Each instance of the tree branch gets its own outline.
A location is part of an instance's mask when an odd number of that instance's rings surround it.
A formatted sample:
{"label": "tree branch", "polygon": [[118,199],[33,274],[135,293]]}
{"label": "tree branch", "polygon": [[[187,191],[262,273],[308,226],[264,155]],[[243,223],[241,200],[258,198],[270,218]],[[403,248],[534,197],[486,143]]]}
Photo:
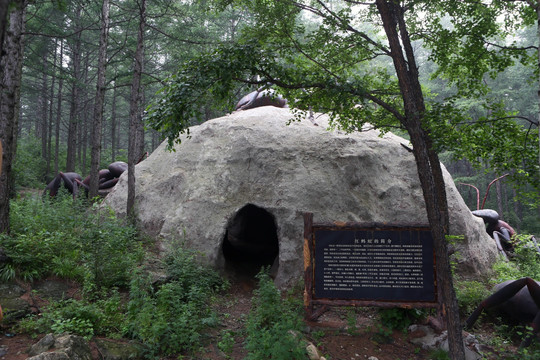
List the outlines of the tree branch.
{"label": "tree branch", "polygon": [[485,42],[485,44],[501,49],[506,50],[520,51],[527,50],[538,50],[538,46],[530,45],[532,46],[522,47],[504,46],[493,43],[487,41],[483,41]]}
{"label": "tree branch", "polygon": [[[337,21],[347,30],[358,35],[370,44],[381,51],[387,55],[390,55],[390,50],[375,41],[365,33],[354,28],[350,24],[333,12],[321,1],[317,0],[317,2],[329,13],[327,14],[320,10],[320,9],[293,1],[293,4],[300,9],[305,10],[326,19]],[[372,4],[365,4],[368,5],[374,5]]]}
{"label": "tree branch", "polygon": [[210,45],[214,43],[208,42],[200,42],[191,40],[181,39],[172,35],[171,35],[156,27],[155,26],[145,22],[145,26],[165,36],[166,37],[176,41],[190,44],[199,45]]}

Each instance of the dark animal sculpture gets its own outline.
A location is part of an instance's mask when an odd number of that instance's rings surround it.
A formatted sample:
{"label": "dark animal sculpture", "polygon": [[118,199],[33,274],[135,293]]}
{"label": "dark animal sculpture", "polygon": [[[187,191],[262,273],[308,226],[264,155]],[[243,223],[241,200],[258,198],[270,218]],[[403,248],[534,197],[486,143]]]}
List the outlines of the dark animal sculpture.
{"label": "dark animal sculpture", "polygon": [[[115,186],[123,172],[127,171],[128,167],[127,163],[121,161],[117,161],[109,165],[107,169],[103,169],[99,171],[99,190],[104,190],[109,189]],[[90,180],[90,174],[82,181],[78,181],[78,184],[84,188],[87,194],[89,190]],[[100,195],[105,195],[105,193],[100,193]]]}
{"label": "dark animal sculpture", "polygon": [[[466,321],[464,326],[466,329],[472,327],[484,309],[497,309],[511,318],[523,323],[527,323],[531,325],[533,331],[524,338],[519,348],[528,347],[533,339],[538,333],[540,329],[540,283],[528,277],[515,280],[509,280],[496,285],[494,288],[495,292],[480,304],[477,308],[469,317]],[[499,214],[494,210],[484,208],[489,190],[492,184],[509,174],[506,174],[491,181],[487,188],[481,208],[480,204],[479,190],[475,186],[468,184],[462,184],[475,188],[477,193],[477,210],[471,212],[476,216],[481,217],[487,226],[486,231],[495,241],[499,251],[504,258],[508,260],[507,253],[512,255],[516,232],[510,225],[500,219]],[[534,236],[532,236],[530,241],[540,255],[540,248]]]}
{"label": "dark animal sculpture", "polygon": [[[510,174],[505,174],[496,178],[489,183],[481,206],[480,205],[480,193],[478,188],[471,184],[461,183],[463,185],[469,186],[475,189],[477,194],[477,210],[471,212],[475,215],[482,218],[487,226],[486,229],[487,233],[495,240],[497,247],[501,255],[507,260],[508,258],[508,254],[513,252],[512,238],[516,235],[516,231],[507,223],[501,220],[499,214],[494,210],[488,209],[484,209],[485,202],[486,202],[490,187],[496,182]],[[532,240],[536,247],[538,252],[540,253],[540,248],[536,242],[535,238],[533,236]]]}
{"label": "dark animal sculpture", "polygon": [[522,323],[529,323],[533,330],[532,333],[527,335],[520,345],[520,348],[526,347],[530,345],[534,337],[538,334],[540,327],[540,283],[530,278],[526,277],[516,280],[510,280],[499,284],[494,287],[495,293],[482,302],[466,321],[464,327],[467,329],[473,325],[484,309],[497,309],[514,319]]}
{"label": "dark animal sculpture", "polygon": [[43,193],[44,197],[48,192],[51,198],[52,197],[56,196],[62,184],[63,184],[66,189],[72,194],[75,199],[78,193],[78,184],[77,180],[82,180],[81,176],[74,172],[68,172],[64,173],[60,171],[55,178],[47,185]]}
{"label": "dark animal sculpture", "polygon": [[[514,251],[514,243],[520,240],[515,237],[516,231],[507,223],[499,219],[499,215],[495,210],[487,209],[478,210],[472,211],[473,214],[483,219],[485,224],[487,225],[486,230],[489,235],[495,240],[498,249],[501,255],[507,260],[509,255],[512,256]],[[533,235],[530,239],[531,245],[535,247],[536,251],[540,254],[540,247],[535,237]]]}
{"label": "dark animal sculpture", "polygon": [[[86,193],[88,193],[90,180],[90,176],[88,176],[83,180],[79,174],[72,172],[60,173],[48,184],[43,193],[44,197],[48,192],[51,197],[55,197],[63,182],[65,188],[72,194],[74,198],[78,195],[78,187],[84,188]],[[115,186],[118,181],[120,176],[123,172],[127,171],[128,165],[126,162],[118,161],[109,165],[107,169],[103,169],[99,171],[99,190],[106,190]],[[100,193],[100,195],[106,195],[105,191]]]}
{"label": "dark animal sculpture", "polygon": [[287,100],[280,95],[276,94],[275,90],[271,89],[261,88],[248,94],[241,98],[235,106],[235,110],[245,110],[265,106],[273,106],[281,108],[287,107]]}
{"label": "dark animal sculpture", "polygon": [[516,231],[507,223],[501,220],[498,213],[495,210],[487,209],[478,210],[472,211],[472,214],[483,219],[484,223],[487,225],[486,230],[489,235],[495,240],[498,250],[504,258],[507,258],[507,252],[513,252],[512,236],[516,235]]}

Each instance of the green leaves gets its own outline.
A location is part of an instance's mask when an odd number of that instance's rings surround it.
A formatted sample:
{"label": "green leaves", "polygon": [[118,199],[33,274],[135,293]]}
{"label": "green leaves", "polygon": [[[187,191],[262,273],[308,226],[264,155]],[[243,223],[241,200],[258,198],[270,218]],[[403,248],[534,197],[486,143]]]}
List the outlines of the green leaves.
{"label": "green leaves", "polygon": [[426,118],[427,125],[430,129],[437,150],[441,152],[446,150],[452,151],[455,159],[467,159],[478,168],[488,165],[491,172],[502,174],[508,172],[513,181],[517,184],[528,184],[540,189],[540,180],[537,175],[540,170],[537,162],[539,149],[536,140],[538,133],[517,122],[513,116],[506,111],[504,104],[500,103],[484,103],[484,116],[471,117],[468,112],[470,105],[460,104],[454,100],[443,103],[433,104],[428,111]]}
{"label": "green leaves", "polygon": [[0,268],[0,277],[9,280],[7,276],[18,276],[27,281],[33,281],[53,274],[59,276],[84,282],[84,287],[89,289],[110,288],[116,286],[128,286],[132,269],[142,256],[142,250],[135,229],[126,225],[114,217],[110,217],[106,210],[102,211],[90,212],[79,202],[74,202],[71,196],[61,193],[54,200],[35,198],[26,198],[11,202],[11,215],[12,231],[10,235],[3,234],[0,238],[0,246],[12,260],[11,264]]}
{"label": "green leaves", "polygon": [[167,282],[163,284],[152,284],[150,278],[140,273],[135,274],[131,283],[128,315],[129,321],[129,329],[132,336],[142,341],[151,354],[173,354],[197,349],[207,327],[216,325],[215,317],[209,306],[212,296],[227,285],[216,272],[199,264],[195,259],[197,254],[178,245],[165,259],[164,266],[166,270]]}
{"label": "green leaves", "polygon": [[287,306],[281,299],[280,293],[275,286],[272,279],[263,270],[257,276],[259,280],[259,287],[255,292],[253,308],[249,315],[247,325],[247,334],[246,347],[249,352],[247,359],[252,360],[261,360],[268,359],[270,354],[273,359],[289,360],[290,359],[304,359],[306,355],[301,342],[295,332],[301,330],[301,321],[300,316]]}
{"label": "green leaves", "polygon": [[[374,6],[357,7],[348,2],[239,0],[214,2],[224,6],[236,6],[250,15],[235,40],[224,42],[211,51],[183,64],[160,94],[161,98],[149,108],[148,124],[168,138],[170,149],[181,134],[189,134],[189,125],[205,119],[204,111],[208,103],[216,104],[222,112],[231,111],[241,84],[251,87],[271,86],[287,99],[290,107],[300,111],[297,116],[308,109],[329,114],[333,125],[348,131],[358,131],[366,122],[383,131],[399,129],[404,116],[402,93],[396,77],[386,40],[381,34],[380,16]],[[439,94],[434,94],[425,115],[424,125],[429,131],[438,151],[453,150],[457,157],[488,166],[497,172],[511,172],[517,182],[531,184],[538,189],[538,148],[534,129],[513,118],[512,103],[500,101],[513,91],[513,100],[517,101],[523,96],[515,91],[524,81],[511,85],[497,93],[488,91],[493,84],[489,79],[518,61],[531,63],[531,51],[510,47],[505,38],[508,34],[515,35],[516,45],[525,37],[514,32],[531,21],[530,9],[522,4],[500,0],[488,3],[452,0],[440,2],[415,0],[405,2],[404,9],[411,39],[419,41],[414,56],[425,61],[418,64],[440,88]],[[429,85],[424,85],[422,96],[431,97]]]}
{"label": "green leaves", "polygon": [[253,43],[236,46],[224,46],[196,60],[185,62],[180,71],[168,80],[168,85],[159,92],[161,99],[148,108],[147,124],[153,128],[162,132],[169,142],[170,149],[175,142],[180,143],[179,134],[189,134],[189,126],[196,122],[202,122],[204,105],[211,100],[223,108],[232,108],[232,94],[234,82],[248,77],[255,61],[260,61],[260,51]]}
{"label": "green leaves", "polygon": [[[222,43],[218,48],[191,61],[184,63],[160,93],[160,99],[148,108],[147,124],[169,138],[170,149],[181,134],[189,134],[189,125],[202,120],[204,106],[210,101],[229,111],[237,97],[234,93],[239,82],[258,87],[273,84],[289,101],[292,107],[330,113],[335,120],[340,119],[350,128],[358,128],[366,121],[365,114],[371,114],[373,108],[370,104],[374,95],[390,106],[401,107],[395,80],[389,80],[385,66],[367,67],[368,61],[387,51],[375,35],[373,39],[366,32],[353,28],[354,16],[349,5],[333,10],[323,5],[304,6],[293,2],[239,1],[242,6],[253,12],[253,21],[249,27],[245,27],[235,43]],[[312,19],[314,15],[321,16],[321,22]],[[355,108],[358,103],[367,105]],[[349,127],[348,119],[355,125]],[[383,122],[388,123],[388,116]],[[381,75],[381,80],[375,74]]]}
{"label": "green leaves", "polygon": [[118,291],[113,291],[102,298],[98,299],[93,302],[71,299],[59,301],[52,301],[40,315],[23,320],[19,326],[21,330],[39,333],[47,333],[52,331],[56,334],[73,333],[84,337],[88,340],[95,335],[99,335],[111,337],[116,337],[120,336],[122,327],[125,322],[124,313],[125,310]]}

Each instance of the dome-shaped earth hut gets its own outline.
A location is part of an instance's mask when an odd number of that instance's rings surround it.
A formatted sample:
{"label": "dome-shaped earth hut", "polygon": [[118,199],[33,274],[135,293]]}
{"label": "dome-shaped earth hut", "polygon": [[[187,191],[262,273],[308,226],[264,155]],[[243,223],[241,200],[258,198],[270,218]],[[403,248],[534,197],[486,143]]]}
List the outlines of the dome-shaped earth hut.
{"label": "dome-shaped earth hut", "polygon": [[[293,116],[289,109],[266,106],[238,112],[190,128],[190,139],[184,136],[173,152],[167,151],[165,141],[144,161],[136,166],[136,212],[140,225],[145,232],[158,238],[164,250],[172,239],[183,239],[186,245],[206,254],[206,261],[221,269],[226,269],[274,264],[278,286],[286,286],[300,277],[303,271],[303,212],[312,212],[316,222],[338,221],[408,223],[427,223],[425,207],[413,155],[403,145],[408,145],[408,141],[392,134],[381,135],[375,130],[349,134],[325,129],[325,116],[316,118],[317,125],[307,119],[287,125]],[[449,174],[444,170],[450,213],[451,233],[465,237],[457,246],[460,256],[457,271],[466,274],[487,272],[496,257],[496,247],[485,231],[482,220],[472,215],[456,189]],[[105,200],[120,216],[125,215],[127,192],[127,172]]]}

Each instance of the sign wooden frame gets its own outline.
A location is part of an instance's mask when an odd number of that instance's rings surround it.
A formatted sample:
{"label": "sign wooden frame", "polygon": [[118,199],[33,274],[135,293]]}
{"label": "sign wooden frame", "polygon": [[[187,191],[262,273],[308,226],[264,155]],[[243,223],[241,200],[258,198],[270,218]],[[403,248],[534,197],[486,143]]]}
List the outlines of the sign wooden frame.
{"label": "sign wooden frame", "polygon": [[[434,249],[430,250],[434,246],[428,226],[415,224],[347,223],[342,222],[326,223],[313,223],[313,213],[304,213],[304,276],[305,284],[304,301],[306,312],[306,317],[311,320],[315,320],[326,310],[327,306],[373,306],[389,308],[395,307],[408,308],[434,308],[439,306],[436,279],[436,261]],[[379,295],[374,298],[364,297],[354,297],[362,287],[355,287],[356,291],[351,291],[352,296],[339,296],[348,292],[340,291],[334,292],[321,290],[321,269],[316,267],[329,266],[329,264],[321,259],[321,253],[316,254],[316,233],[329,235],[338,238],[345,236],[354,238],[356,233],[366,231],[374,233],[378,231],[400,232],[405,231],[409,233],[422,232],[425,241],[428,233],[430,244],[423,252],[424,256],[419,263],[425,263],[427,253],[427,264],[423,265],[428,270],[424,279],[428,279],[427,285],[423,280],[422,286],[409,286],[422,288],[423,294],[420,300],[416,298],[416,292],[412,289],[412,293],[407,295],[405,300],[392,296],[386,296]],[[408,289],[404,290],[401,285],[396,285],[396,290],[400,295],[403,290],[406,294]],[[392,289],[380,289],[387,294],[395,294]],[[339,261],[349,261],[347,260],[336,260],[337,263],[330,266],[349,266],[350,265],[338,265]],[[353,245],[336,245],[348,248],[353,249]],[[338,248],[334,254],[342,254]],[[335,251],[324,248],[326,260],[326,251]],[[386,284],[380,287],[392,287]],[[314,306],[323,306],[316,310]],[[349,286],[344,284],[335,284],[341,286]],[[339,291],[343,288],[334,288]],[[326,240],[328,244],[333,242]],[[434,273],[430,273],[432,267]],[[319,265],[316,260],[317,254]],[[328,260],[333,258],[329,255]],[[319,252],[322,251],[319,245]],[[410,285],[403,285],[404,288]],[[431,263],[431,253],[433,262]],[[357,264],[352,266],[361,266]],[[358,242],[355,238],[354,242]]]}

